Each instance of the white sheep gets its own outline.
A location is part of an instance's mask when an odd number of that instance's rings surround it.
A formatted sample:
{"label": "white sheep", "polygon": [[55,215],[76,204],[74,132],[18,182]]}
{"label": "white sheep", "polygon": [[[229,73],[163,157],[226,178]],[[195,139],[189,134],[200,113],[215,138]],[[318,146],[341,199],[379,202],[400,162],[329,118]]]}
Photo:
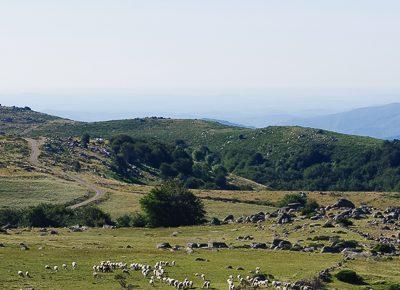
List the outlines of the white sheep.
{"label": "white sheep", "polygon": [[24,277],[24,273],[22,271],[18,271],[18,276],[23,277]]}
{"label": "white sheep", "polygon": [[75,269],[77,268],[77,262],[72,262],[72,268]]}

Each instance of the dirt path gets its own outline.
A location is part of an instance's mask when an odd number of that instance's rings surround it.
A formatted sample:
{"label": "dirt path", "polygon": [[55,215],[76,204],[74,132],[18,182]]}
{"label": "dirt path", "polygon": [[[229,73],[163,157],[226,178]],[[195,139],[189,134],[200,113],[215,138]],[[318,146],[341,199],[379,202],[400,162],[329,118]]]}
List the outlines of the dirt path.
{"label": "dirt path", "polygon": [[36,167],[40,167],[39,157],[41,152],[40,149],[40,145],[41,147],[44,143],[44,139],[37,140],[28,138],[26,138],[26,140],[30,149],[30,153],[29,160],[32,165]]}
{"label": "dirt path", "polygon": [[70,208],[75,209],[92,203],[98,200],[103,196],[105,195],[105,191],[97,187],[93,184],[77,176],[75,176],[67,175],[70,177],[80,184],[81,185],[87,188],[91,191],[94,191],[95,193],[96,194],[92,197],[86,200],[71,206],[70,207]]}
{"label": "dirt path", "polygon": [[35,167],[40,168],[45,168],[49,170],[56,176],[60,176],[60,175],[73,180],[79,184],[93,192],[95,192],[94,196],[86,200],[76,204],[69,207],[75,209],[92,203],[98,200],[105,195],[105,191],[99,188],[95,185],[84,179],[74,174],[71,174],[59,171],[52,168],[49,168],[42,165],[39,160],[39,157],[41,153],[40,147],[45,143],[45,139],[42,138],[38,140],[29,138],[26,138],[26,140],[30,149],[30,153],[29,160],[31,164]]}

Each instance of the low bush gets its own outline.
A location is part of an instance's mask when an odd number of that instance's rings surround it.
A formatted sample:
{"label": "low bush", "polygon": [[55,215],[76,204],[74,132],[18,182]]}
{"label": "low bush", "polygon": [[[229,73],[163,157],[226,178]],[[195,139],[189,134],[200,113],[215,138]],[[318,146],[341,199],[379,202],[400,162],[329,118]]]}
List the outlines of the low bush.
{"label": "low bush", "polygon": [[302,206],[303,207],[305,206],[307,201],[307,197],[305,195],[301,194],[287,194],[289,195],[285,195],[277,204],[278,207],[284,207],[292,203],[300,203]]}
{"label": "low bush", "polygon": [[364,284],[363,279],[362,277],[358,275],[355,271],[347,269],[343,270],[342,270],[335,275],[336,278],[340,281],[351,284],[356,285],[360,285]]}
{"label": "low bush", "polygon": [[64,227],[71,226],[76,224],[94,227],[100,227],[107,224],[109,225],[113,224],[110,216],[98,208],[91,206],[84,207],[77,209],[70,209],[63,205],[39,204],[39,205],[26,208],[27,209],[6,209],[0,210],[0,226],[19,227]]}
{"label": "low bush", "polygon": [[131,224],[132,227],[144,227],[148,225],[148,221],[146,216],[144,214],[140,213],[136,213],[132,215]]}
{"label": "low bush", "polygon": [[117,227],[123,228],[126,227],[131,227],[131,216],[127,214],[126,214],[122,216],[117,218],[116,223]]}
{"label": "low bush", "polygon": [[6,209],[0,209],[0,226],[17,227],[21,222],[22,212],[21,210],[5,208]]}
{"label": "low bush", "polygon": [[391,284],[388,289],[391,290],[400,290],[400,284]]}
{"label": "low bush", "polygon": [[348,227],[353,225],[353,222],[351,220],[344,218],[340,219],[339,220],[338,218],[337,223],[343,226],[344,227]]}
{"label": "low bush", "polygon": [[396,251],[396,249],[393,245],[389,244],[377,244],[373,249],[372,251],[376,253],[380,253],[387,254],[392,253]]}
{"label": "low bush", "polygon": [[319,205],[316,201],[311,199],[312,200],[307,200],[307,201],[303,208],[301,212],[302,212],[303,215],[307,215],[308,216],[314,214],[320,206]]}

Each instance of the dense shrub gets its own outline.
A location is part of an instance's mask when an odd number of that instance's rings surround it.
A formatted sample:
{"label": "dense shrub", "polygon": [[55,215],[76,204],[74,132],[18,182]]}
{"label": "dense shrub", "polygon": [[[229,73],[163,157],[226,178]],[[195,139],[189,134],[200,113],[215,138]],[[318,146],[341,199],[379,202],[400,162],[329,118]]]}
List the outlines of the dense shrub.
{"label": "dense shrub", "polygon": [[391,290],[400,290],[400,284],[394,284],[390,285],[388,289]]}
{"label": "dense shrub", "polygon": [[360,285],[364,284],[363,279],[362,277],[358,275],[355,271],[346,269],[344,270],[342,270],[335,275],[336,278],[340,281],[351,284],[356,285]]}
{"label": "dense shrub", "polygon": [[302,194],[288,194],[284,196],[277,204],[278,207],[284,207],[292,203],[299,203],[303,206],[306,204],[307,200],[306,196]]}
{"label": "dense shrub", "polygon": [[30,207],[23,211],[22,224],[23,226],[34,227],[61,227],[67,225],[71,221],[75,221],[76,219],[72,210],[60,205],[42,204],[36,206]]}
{"label": "dense shrub", "polygon": [[126,214],[122,216],[117,218],[116,223],[117,227],[122,227],[120,228],[126,227],[130,227],[131,225],[131,216],[127,214]]}
{"label": "dense shrub", "polygon": [[131,216],[131,226],[134,227],[144,227],[148,225],[148,221],[146,216],[144,214],[140,213],[136,213]]}
{"label": "dense shrub", "polygon": [[149,225],[153,227],[168,227],[200,224],[200,223],[204,222],[204,217],[205,213],[202,201],[180,183],[175,181],[169,181],[151,190],[149,194],[141,199],[140,202],[142,209],[147,218]]}
{"label": "dense shrub", "polygon": [[343,226],[344,227],[348,227],[353,225],[353,222],[350,220],[346,218],[341,218],[337,220],[337,223]]}
{"label": "dense shrub", "polygon": [[76,220],[78,224],[83,224],[87,226],[96,227],[100,227],[104,225],[109,225],[113,224],[113,223],[110,216],[97,207],[91,206],[87,206],[89,207],[84,207],[76,210],[74,211],[76,218]]}
{"label": "dense shrub", "polygon": [[19,227],[17,226],[21,224],[22,214],[23,214],[21,210],[5,208],[6,209],[0,209],[0,226]]}
{"label": "dense shrub", "polygon": [[320,207],[318,203],[314,200],[307,200],[307,201],[302,210],[302,214],[305,215],[310,215],[316,212],[319,207]]}
{"label": "dense shrub", "polygon": [[82,135],[81,140],[81,145],[83,148],[87,148],[90,141],[90,135],[87,133],[86,133]]}
{"label": "dense shrub", "polygon": [[134,213],[133,215],[129,215],[127,214],[117,218],[116,222],[118,227],[143,227],[147,226],[147,221],[146,216],[140,213]]}
{"label": "dense shrub", "polygon": [[381,253],[386,254],[392,253],[396,251],[396,249],[393,245],[389,244],[377,244],[373,249],[372,251]]}
{"label": "dense shrub", "polygon": [[0,210],[0,226],[7,225],[11,227],[61,227],[70,226],[78,224],[82,225],[95,227],[102,226],[106,224],[112,224],[112,221],[109,215],[100,210],[99,208],[90,206],[72,210],[62,205],[41,204],[39,205],[30,207],[22,210],[16,209],[6,209]]}
{"label": "dense shrub", "polygon": [[[188,148],[179,144],[172,145],[154,141],[135,139],[125,135],[120,135],[111,139],[111,147],[113,152],[112,163],[112,170],[118,174],[122,178],[133,180],[138,176],[137,168],[148,169],[145,167],[153,167],[152,173],[159,172],[161,177],[165,180],[178,179],[182,181],[188,188],[206,188],[210,183],[212,188],[227,188],[226,177],[228,173],[226,169],[221,165],[213,167],[218,159],[212,154],[208,148],[204,146],[196,150],[191,154]],[[214,159],[209,162],[208,157],[212,155]]]}
{"label": "dense shrub", "polygon": [[[287,150],[281,145],[274,146],[274,153],[266,151],[260,153],[258,148],[233,146],[225,149],[222,153],[222,164],[235,174],[269,186],[274,189],[293,190],[308,190],[359,191],[400,191],[400,140],[385,141],[380,145],[362,148],[354,146],[347,148],[330,143],[307,144],[301,141],[297,144],[292,144],[291,150]],[[325,135],[325,131],[315,131],[316,135]]]}

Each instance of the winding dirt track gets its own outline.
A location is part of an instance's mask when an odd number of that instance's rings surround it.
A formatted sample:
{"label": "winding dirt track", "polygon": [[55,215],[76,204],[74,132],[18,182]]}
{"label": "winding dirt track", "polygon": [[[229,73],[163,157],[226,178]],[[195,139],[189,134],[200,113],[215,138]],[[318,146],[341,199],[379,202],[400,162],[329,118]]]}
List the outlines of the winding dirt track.
{"label": "winding dirt track", "polygon": [[30,153],[29,160],[32,166],[39,168],[45,168],[50,171],[56,176],[60,176],[60,175],[73,180],[79,184],[85,187],[90,191],[95,192],[94,196],[86,200],[76,204],[69,207],[75,209],[92,203],[100,199],[105,193],[105,191],[99,188],[95,185],[89,182],[74,174],[71,174],[55,170],[56,169],[46,167],[41,164],[39,160],[39,157],[41,153],[40,147],[45,143],[45,139],[41,139],[37,140],[36,139],[26,138],[25,140],[27,141],[30,149]]}

